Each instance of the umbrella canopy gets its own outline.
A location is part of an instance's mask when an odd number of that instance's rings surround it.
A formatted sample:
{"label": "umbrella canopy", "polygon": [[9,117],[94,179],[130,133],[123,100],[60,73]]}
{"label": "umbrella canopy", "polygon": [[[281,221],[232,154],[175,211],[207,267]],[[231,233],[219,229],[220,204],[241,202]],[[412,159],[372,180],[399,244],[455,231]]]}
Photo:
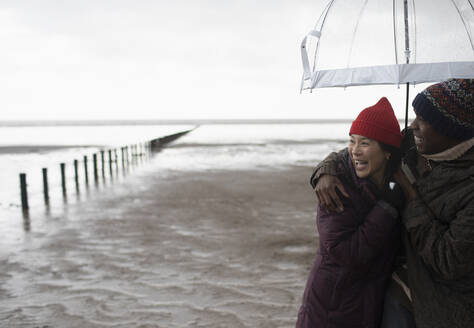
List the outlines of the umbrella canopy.
{"label": "umbrella canopy", "polygon": [[301,86],[301,90],[329,87],[343,87],[361,85],[403,84],[410,83],[436,82],[452,78],[474,78],[474,10],[472,0],[330,0],[313,29],[303,40],[301,47],[304,72]]}

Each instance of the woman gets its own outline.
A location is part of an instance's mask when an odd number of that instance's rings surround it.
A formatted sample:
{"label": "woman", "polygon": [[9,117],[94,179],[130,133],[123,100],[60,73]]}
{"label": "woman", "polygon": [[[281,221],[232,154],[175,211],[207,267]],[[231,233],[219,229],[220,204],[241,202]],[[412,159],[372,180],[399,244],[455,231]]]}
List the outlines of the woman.
{"label": "woman", "polygon": [[318,209],[317,224],[319,235],[319,245],[313,267],[309,275],[301,307],[298,314],[297,328],[322,327],[378,327],[380,322],[386,285],[391,275],[393,262],[399,245],[399,221],[398,216],[399,198],[389,187],[390,178],[400,164],[400,144],[402,138],[399,125],[389,101],[382,97],[376,104],[363,110],[352,124],[349,132],[350,142],[337,166],[336,174],[342,182],[347,195],[341,198],[343,203],[343,211],[331,212],[321,205]]}

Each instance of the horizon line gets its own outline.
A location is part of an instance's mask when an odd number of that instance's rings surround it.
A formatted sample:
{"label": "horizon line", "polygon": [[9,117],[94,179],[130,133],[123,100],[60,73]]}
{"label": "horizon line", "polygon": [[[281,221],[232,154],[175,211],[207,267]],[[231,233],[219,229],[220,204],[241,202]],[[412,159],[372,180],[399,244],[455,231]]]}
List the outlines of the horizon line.
{"label": "horizon line", "polygon": [[80,126],[123,125],[193,125],[220,124],[274,124],[291,123],[295,124],[314,123],[345,123],[353,121],[349,119],[109,119],[83,119],[75,120],[72,119],[68,120],[0,120],[0,127],[15,126],[19,127],[24,126]]}
{"label": "horizon line", "polygon": [[[0,120],[0,127],[23,127],[46,126],[108,126],[131,125],[201,125],[224,124],[289,124],[340,123],[351,123],[354,119],[344,118],[299,118],[297,119],[160,119],[113,119],[111,120],[103,119],[57,120]],[[397,118],[399,122],[404,122],[404,119]]]}

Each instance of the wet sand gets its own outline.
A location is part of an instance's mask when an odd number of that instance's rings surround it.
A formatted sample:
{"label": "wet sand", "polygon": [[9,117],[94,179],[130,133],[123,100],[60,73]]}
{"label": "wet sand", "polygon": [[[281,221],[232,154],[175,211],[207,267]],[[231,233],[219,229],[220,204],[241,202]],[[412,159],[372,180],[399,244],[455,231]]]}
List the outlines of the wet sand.
{"label": "wet sand", "polygon": [[315,253],[314,195],[308,183],[311,167],[291,167],[286,169],[234,171],[174,172],[165,175],[149,172],[134,175],[117,184],[65,208],[65,213],[31,219],[31,230],[11,241],[0,253],[0,327],[207,327],[293,327],[309,269]]}

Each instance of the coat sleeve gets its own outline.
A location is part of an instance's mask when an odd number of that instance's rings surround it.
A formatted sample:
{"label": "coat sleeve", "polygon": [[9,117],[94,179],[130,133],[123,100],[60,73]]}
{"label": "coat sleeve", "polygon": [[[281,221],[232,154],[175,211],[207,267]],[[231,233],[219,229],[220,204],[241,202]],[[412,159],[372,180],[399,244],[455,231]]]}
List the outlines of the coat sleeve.
{"label": "coat sleeve", "polygon": [[337,152],[333,152],[331,153],[317,165],[313,171],[312,176],[311,174],[310,182],[313,188],[314,189],[320,177],[325,174],[332,175],[337,175],[337,164],[343,159],[344,155],[347,151],[347,147]]}
{"label": "coat sleeve", "polygon": [[378,201],[367,215],[362,221],[356,217],[356,213],[354,208],[348,200],[344,199],[344,211],[340,213],[329,212],[323,207],[319,207],[318,221],[318,225],[320,244],[331,257],[340,265],[354,267],[363,267],[371,263],[372,260],[384,250],[384,245],[391,239],[390,237],[398,222],[398,218],[397,211],[382,200]]}
{"label": "coat sleeve", "polygon": [[456,280],[474,271],[474,200],[471,200],[469,204],[460,211],[456,213],[456,217],[451,220],[449,224],[444,223],[437,219],[421,200],[417,200],[409,203],[403,213],[402,217],[404,226],[406,227],[413,249],[422,259],[427,266],[440,277],[446,280]]}

